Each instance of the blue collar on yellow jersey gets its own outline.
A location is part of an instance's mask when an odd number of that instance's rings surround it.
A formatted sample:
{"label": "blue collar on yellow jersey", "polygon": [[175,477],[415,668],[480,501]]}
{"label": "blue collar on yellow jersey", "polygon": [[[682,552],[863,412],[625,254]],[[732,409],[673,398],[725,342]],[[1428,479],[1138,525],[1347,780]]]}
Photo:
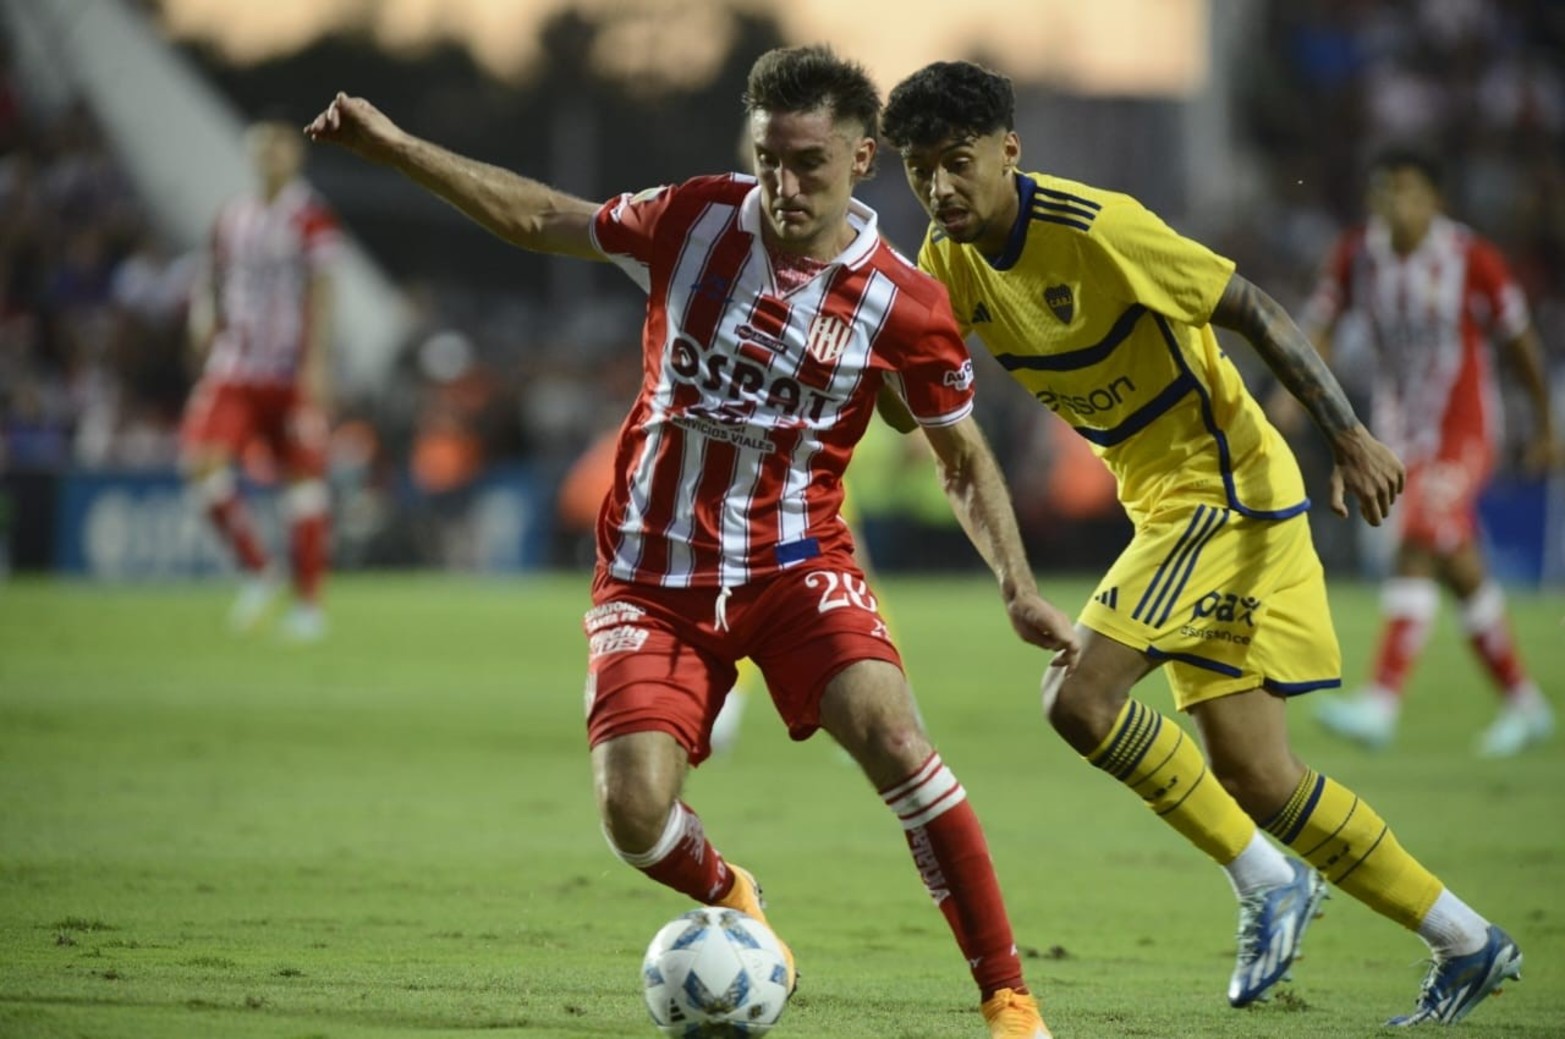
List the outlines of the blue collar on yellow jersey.
{"label": "blue collar on yellow jersey", "polygon": [[1019,172],[1014,175],[1019,202],[1017,215],[1012,227],[1003,253],[998,258],[985,256],[985,260],[996,270],[1002,271],[1010,269],[1018,260],[1024,247],[1031,218],[1032,203],[1036,185],[1032,178]]}

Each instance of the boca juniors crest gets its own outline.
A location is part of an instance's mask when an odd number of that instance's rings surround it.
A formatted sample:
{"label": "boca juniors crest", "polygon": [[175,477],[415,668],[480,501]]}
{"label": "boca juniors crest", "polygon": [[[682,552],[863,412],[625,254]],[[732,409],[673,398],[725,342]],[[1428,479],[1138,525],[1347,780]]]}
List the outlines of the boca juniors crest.
{"label": "boca juniors crest", "polygon": [[1044,294],[1044,301],[1057,318],[1064,324],[1068,324],[1072,321],[1074,313],[1074,302],[1073,293],[1070,287],[1064,284],[1046,287]]}
{"label": "boca juniors crest", "polygon": [[819,314],[813,320],[809,329],[806,346],[807,352],[822,364],[831,364],[844,352],[852,336],[851,326],[841,319],[831,315]]}

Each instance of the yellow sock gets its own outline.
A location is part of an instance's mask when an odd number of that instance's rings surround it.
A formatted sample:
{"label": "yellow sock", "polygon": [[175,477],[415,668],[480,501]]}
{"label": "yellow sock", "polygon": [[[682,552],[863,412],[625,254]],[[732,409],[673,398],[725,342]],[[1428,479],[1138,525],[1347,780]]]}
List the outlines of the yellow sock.
{"label": "yellow sock", "polygon": [[1221,865],[1228,865],[1250,843],[1257,827],[1211,773],[1198,747],[1179,726],[1136,700],[1128,700],[1108,737],[1087,757],[1091,764],[1115,777],[1138,794],[1155,813]]}
{"label": "yellow sock", "polygon": [[1309,769],[1284,807],[1264,825],[1266,830],[1300,854],[1332,882],[1380,914],[1416,931],[1444,887],[1439,880],[1402,848],[1384,820],[1352,791]]}

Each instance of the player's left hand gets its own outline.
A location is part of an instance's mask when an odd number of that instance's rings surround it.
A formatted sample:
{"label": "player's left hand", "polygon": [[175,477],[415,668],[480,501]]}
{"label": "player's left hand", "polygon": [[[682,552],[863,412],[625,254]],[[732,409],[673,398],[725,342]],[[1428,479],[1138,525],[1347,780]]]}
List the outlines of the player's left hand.
{"label": "player's left hand", "polygon": [[1079,641],[1071,618],[1035,592],[1023,592],[1017,594],[1006,606],[1014,630],[1026,642],[1056,652],[1050,666],[1074,669],[1080,650]]}
{"label": "player's left hand", "polygon": [[1331,476],[1331,506],[1336,515],[1346,518],[1349,514],[1346,498],[1349,493],[1358,500],[1361,516],[1373,526],[1379,526],[1387,516],[1397,496],[1403,491],[1405,483],[1405,468],[1394,453],[1359,424],[1332,444],[1337,462]]}
{"label": "player's left hand", "polygon": [[403,131],[368,100],[339,91],[329,105],[304,128],[304,133],[313,141],[335,143],[371,161],[386,162],[390,160],[399,141],[405,139]]}

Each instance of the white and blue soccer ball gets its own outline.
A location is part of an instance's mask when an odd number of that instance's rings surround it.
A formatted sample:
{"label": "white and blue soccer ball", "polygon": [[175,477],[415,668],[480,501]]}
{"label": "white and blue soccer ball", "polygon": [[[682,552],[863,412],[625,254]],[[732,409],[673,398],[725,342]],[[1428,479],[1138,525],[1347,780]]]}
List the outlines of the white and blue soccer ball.
{"label": "white and blue soccer ball", "polygon": [[660,929],[651,941],[644,958],[642,974],[646,1004],[655,1025],[666,1035],[687,1039],[748,1039],[765,1035],[779,1020],[790,996],[787,963],[778,940],[768,927],[736,909],[705,907],[685,913]]}

